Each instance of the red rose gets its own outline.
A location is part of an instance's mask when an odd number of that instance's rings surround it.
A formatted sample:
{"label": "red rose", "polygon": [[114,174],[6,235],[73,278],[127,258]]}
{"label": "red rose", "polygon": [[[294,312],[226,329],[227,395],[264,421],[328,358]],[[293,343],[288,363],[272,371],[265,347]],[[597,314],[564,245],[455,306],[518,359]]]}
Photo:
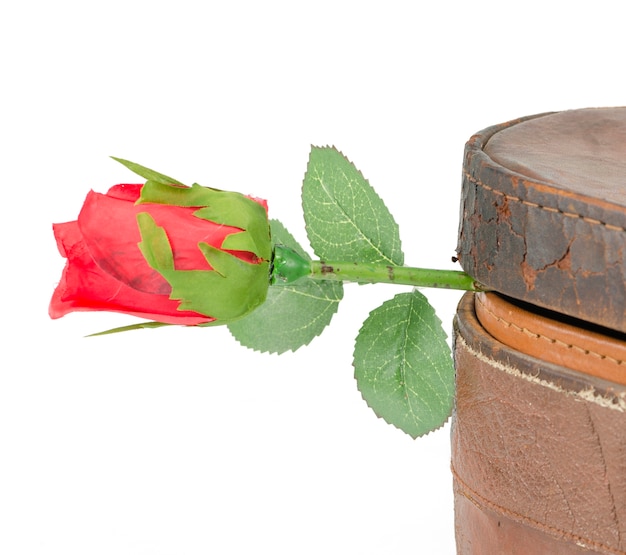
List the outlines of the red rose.
{"label": "red rose", "polygon": [[[226,322],[241,317],[264,301],[269,280],[268,271],[271,250],[265,202],[240,195],[194,186],[189,188],[148,181],[145,185],[116,185],[104,195],[90,191],[76,221],[53,225],[59,251],[67,260],[62,276],[50,302],[49,313],[52,318],[58,318],[72,311],[99,310],[121,312],[169,324],[198,325],[220,320]],[[140,197],[156,189],[183,199],[173,202],[152,197],[147,200]],[[221,197],[214,204],[195,204],[198,193]],[[208,213],[226,205],[230,206],[236,217],[227,214],[222,218]],[[251,220],[252,238],[246,230],[240,223]],[[242,249],[252,243],[259,248]],[[231,221],[237,221],[237,226],[227,224]]]}

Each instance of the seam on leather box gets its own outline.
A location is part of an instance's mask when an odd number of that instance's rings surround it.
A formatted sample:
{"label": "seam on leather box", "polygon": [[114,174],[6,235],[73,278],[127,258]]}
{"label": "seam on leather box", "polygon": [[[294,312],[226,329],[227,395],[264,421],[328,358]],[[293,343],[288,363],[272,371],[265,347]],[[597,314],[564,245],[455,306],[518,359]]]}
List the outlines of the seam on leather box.
{"label": "seam on leather box", "polygon": [[457,334],[456,340],[472,355],[492,367],[511,375],[558,392],[573,396],[579,399],[593,403],[602,407],[622,412],[626,412],[626,396],[620,394],[615,397],[610,398],[606,398],[598,394],[594,388],[576,391],[563,388],[554,383],[523,372],[516,368],[502,363],[489,357],[470,346],[461,334]]}
{"label": "seam on leather box", "polygon": [[600,225],[610,230],[622,232],[626,232],[626,228],[609,224],[600,220],[591,218],[572,212],[568,212],[555,208],[549,207],[533,202],[522,199],[522,198],[507,194],[488,185],[466,172],[464,172],[465,177],[471,182],[480,186],[487,190],[503,197],[511,201],[518,202],[524,205],[550,212],[557,213],[567,217],[580,219],[588,223],[595,225]]}
{"label": "seam on leather box", "polygon": [[606,552],[618,555],[625,555],[626,551],[610,547],[602,543],[594,541],[576,534],[542,523],[528,516],[516,512],[499,505],[485,497],[471,488],[459,475],[453,465],[451,465],[452,474],[458,485],[458,492],[479,508],[481,510],[486,508],[516,520],[557,538],[567,538],[578,546],[585,548],[601,549]]}
{"label": "seam on leather box", "polygon": [[593,351],[572,343],[568,343],[556,338],[545,335],[520,326],[503,318],[492,311],[477,297],[476,302],[480,303],[483,310],[484,310],[499,322],[507,326],[512,328],[519,333],[538,339],[541,339],[555,345],[576,351],[580,354],[594,357],[604,361],[610,362],[618,366],[624,365],[626,361]]}

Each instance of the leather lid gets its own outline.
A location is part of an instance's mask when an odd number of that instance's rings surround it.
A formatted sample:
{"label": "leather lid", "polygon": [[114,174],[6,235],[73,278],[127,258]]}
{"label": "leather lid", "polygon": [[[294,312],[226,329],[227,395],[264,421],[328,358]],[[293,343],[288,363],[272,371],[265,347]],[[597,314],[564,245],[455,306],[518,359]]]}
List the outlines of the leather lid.
{"label": "leather lid", "polygon": [[537,115],[485,129],[471,138],[465,149],[461,214],[457,252],[463,269],[488,287],[516,299],[626,333],[626,108],[598,108]]}

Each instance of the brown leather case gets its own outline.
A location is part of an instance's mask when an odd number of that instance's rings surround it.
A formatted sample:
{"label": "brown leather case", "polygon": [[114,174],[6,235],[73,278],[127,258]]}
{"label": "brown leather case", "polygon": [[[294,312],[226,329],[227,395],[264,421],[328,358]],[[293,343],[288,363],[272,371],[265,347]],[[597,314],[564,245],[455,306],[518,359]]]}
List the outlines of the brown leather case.
{"label": "brown leather case", "polygon": [[462,267],[495,292],[464,295],[455,320],[454,356],[457,375],[457,395],[452,431],[452,466],[454,482],[457,549],[459,554],[568,554],[589,553],[626,554],[626,334],[626,289],[625,285],[626,225],[626,109],[615,108],[572,111],[527,118],[488,129],[471,138],[466,149],[459,246]]}

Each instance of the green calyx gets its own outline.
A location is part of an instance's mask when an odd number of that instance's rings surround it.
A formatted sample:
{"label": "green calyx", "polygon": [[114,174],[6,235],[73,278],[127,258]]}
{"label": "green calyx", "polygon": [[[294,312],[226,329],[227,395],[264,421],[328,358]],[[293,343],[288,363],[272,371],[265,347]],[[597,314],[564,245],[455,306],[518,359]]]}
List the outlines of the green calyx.
{"label": "green calyx", "polygon": [[218,190],[194,184],[190,187],[181,187],[148,180],[143,187],[137,204],[152,203],[184,207],[199,207],[192,215],[199,218],[219,224],[240,228],[241,232],[236,232],[227,236],[222,245],[223,249],[253,252],[260,259],[267,260],[271,259],[271,245],[268,220],[265,208],[258,203],[239,193]]}
{"label": "green calyx", "polygon": [[220,323],[227,323],[235,321],[251,312],[265,301],[269,284],[269,261],[250,263],[242,260],[231,254],[204,243],[199,243],[199,248],[213,270],[176,270],[174,266],[174,257],[165,230],[156,224],[153,218],[147,213],[139,213],[137,218],[142,240],[138,245],[148,264],[162,275],[172,287],[170,298],[180,301],[179,310],[188,310],[214,318]]}

